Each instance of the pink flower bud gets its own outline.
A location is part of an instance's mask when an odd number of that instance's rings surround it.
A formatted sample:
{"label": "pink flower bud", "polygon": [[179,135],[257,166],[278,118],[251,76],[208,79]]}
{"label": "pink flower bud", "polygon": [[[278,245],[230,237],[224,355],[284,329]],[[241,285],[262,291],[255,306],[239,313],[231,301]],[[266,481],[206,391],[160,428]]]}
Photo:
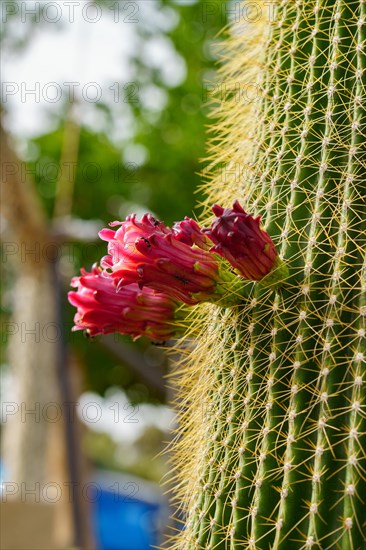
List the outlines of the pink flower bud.
{"label": "pink flower bud", "polygon": [[81,270],[82,276],[74,277],[71,284],[78,290],[69,292],[68,297],[70,303],[76,307],[77,311],[74,318],[75,326],[72,330],[87,330],[91,336],[116,332],[129,335],[136,339],[142,336],[158,341],[166,340],[172,337],[175,331],[173,323],[176,304],[172,299],[165,295],[148,288],[140,289],[136,283],[117,289],[114,280],[94,265],[91,273]]}
{"label": "pink flower bud", "polygon": [[210,229],[204,231],[215,245],[210,250],[218,254],[230,262],[232,266],[238,270],[243,278],[250,280],[260,280],[270,272],[274,266],[277,258],[277,252],[271,238],[267,232],[260,228],[260,215],[256,218],[245,212],[237,200],[235,201],[232,209],[229,208],[225,209],[218,205],[214,205],[212,209],[217,218],[213,222]]}
{"label": "pink flower bud", "polygon": [[205,235],[196,221],[186,216],[183,221],[177,222],[173,225],[172,230],[176,239],[190,246],[196,245],[200,248],[207,250],[210,248],[210,243]]}

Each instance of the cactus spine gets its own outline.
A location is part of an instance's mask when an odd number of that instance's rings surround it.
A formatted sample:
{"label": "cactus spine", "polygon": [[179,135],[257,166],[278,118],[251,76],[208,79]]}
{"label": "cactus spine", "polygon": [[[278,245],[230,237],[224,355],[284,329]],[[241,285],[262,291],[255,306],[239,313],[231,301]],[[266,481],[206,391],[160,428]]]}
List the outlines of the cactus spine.
{"label": "cactus spine", "polygon": [[173,540],[176,549],[322,549],[362,550],[366,548],[366,416],[365,405],[366,241],[365,206],[366,200],[365,33],[366,4],[364,0],[285,0],[256,3],[262,8],[263,22],[239,28],[227,41],[228,60],[221,72],[227,89],[240,83],[242,90],[259,77],[261,92],[260,102],[248,106],[231,95],[221,104],[217,135],[211,146],[213,175],[207,185],[207,207],[215,201],[228,206],[237,197],[249,212],[263,215],[263,222],[290,270],[290,276],[277,291],[254,283],[249,289],[250,297],[242,306],[221,311],[213,306],[198,307],[192,316],[199,344],[182,359],[181,424],[185,435],[176,442],[178,497],[187,515],[185,530]]}

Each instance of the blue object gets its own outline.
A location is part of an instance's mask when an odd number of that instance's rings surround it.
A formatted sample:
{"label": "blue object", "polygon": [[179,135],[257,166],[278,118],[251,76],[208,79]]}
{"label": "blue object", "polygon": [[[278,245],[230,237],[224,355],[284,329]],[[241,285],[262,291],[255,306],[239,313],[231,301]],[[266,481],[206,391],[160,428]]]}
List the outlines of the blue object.
{"label": "blue object", "polygon": [[160,528],[166,518],[166,503],[157,489],[151,489],[151,484],[137,478],[132,478],[111,472],[107,472],[98,475],[90,485],[89,495],[92,502],[92,521],[95,536],[99,550],[148,550],[162,542]]}

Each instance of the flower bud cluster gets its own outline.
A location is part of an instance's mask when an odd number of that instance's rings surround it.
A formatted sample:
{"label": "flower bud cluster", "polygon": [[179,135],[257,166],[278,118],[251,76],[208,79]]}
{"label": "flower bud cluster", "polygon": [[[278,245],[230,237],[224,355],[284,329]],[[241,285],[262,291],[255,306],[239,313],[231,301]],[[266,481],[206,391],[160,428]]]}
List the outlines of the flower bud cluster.
{"label": "flower bud cluster", "polygon": [[[225,306],[240,302],[240,279],[232,268],[244,279],[258,281],[270,273],[277,259],[277,252],[269,235],[260,226],[260,218],[254,218],[243,210],[237,200],[231,209],[226,209],[214,204],[213,211],[216,216],[209,229],[201,228],[197,222],[187,217],[170,228],[150,214],[146,214],[138,221],[135,214],[128,216],[124,222],[113,222],[99,233],[100,238],[108,242],[108,254],[100,260],[100,267],[93,266],[91,274],[82,269],[82,275],[73,279],[72,284],[77,290],[69,293],[69,302],[77,308],[74,330],[86,330],[92,335],[103,333],[119,332],[134,337],[146,336],[154,340],[165,340],[173,336],[176,329],[174,318],[179,304],[194,305],[203,302],[213,302]],[[219,256],[230,262],[225,267]]]}

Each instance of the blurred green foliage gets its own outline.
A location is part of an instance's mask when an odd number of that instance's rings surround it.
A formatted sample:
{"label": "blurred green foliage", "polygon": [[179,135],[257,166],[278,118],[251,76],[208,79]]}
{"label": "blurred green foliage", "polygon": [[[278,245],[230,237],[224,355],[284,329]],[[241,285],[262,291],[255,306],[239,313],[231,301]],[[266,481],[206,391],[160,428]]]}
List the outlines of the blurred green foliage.
{"label": "blurred green foliage", "polygon": [[[212,78],[216,63],[212,45],[221,29],[226,25],[224,6],[227,0],[200,1],[170,0],[156,0],[159,10],[168,10],[175,22],[166,32],[146,23],[136,25],[135,31],[139,36],[139,47],[130,59],[134,82],[120,82],[121,100],[114,103],[101,102],[93,107],[104,119],[104,126],[95,130],[85,125],[80,130],[71,215],[73,219],[96,220],[97,229],[102,228],[110,221],[122,218],[137,207],[141,211],[150,210],[169,225],[187,215],[192,216],[196,201],[200,199],[200,195],[195,193],[200,182],[201,160],[205,152],[207,117],[208,108],[206,104],[205,83]],[[110,385],[122,385],[133,401],[158,400],[162,397],[123,364],[111,353],[107,353],[99,340],[92,344],[79,333],[70,333],[74,309],[67,303],[66,294],[71,274],[78,274],[80,267],[88,268],[106,252],[105,242],[98,242],[96,229],[93,246],[78,242],[77,237],[72,244],[72,255],[64,249],[61,268],[65,285],[64,300],[64,316],[67,328],[66,333],[72,350],[86,366],[86,388],[103,394]],[[59,105],[53,131],[28,140],[28,164],[33,175],[38,194],[51,221],[58,191],[59,166],[67,137],[67,119],[70,115],[70,104]],[[144,47],[155,35],[168,41],[186,68],[185,78],[178,84],[169,84],[160,70],[146,58]],[[32,39],[32,29],[39,24],[31,20],[24,30],[22,39],[17,39],[7,24],[2,27],[2,39],[5,45],[19,51]],[[133,126],[133,135],[118,142],[112,138],[115,121]],[[149,101],[143,100],[151,91],[164,98],[165,105],[161,109],[149,108]],[[131,150],[131,146],[143,152],[143,163],[126,160],[126,151]],[[143,353],[148,348],[148,342],[141,340],[136,344]],[[99,0],[101,5],[116,4],[105,0]],[[203,16],[208,4],[210,8],[209,17]],[[124,344],[131,344],[130,340],[122,338]]]}
{"label": "blurred green foliage", "polygon": [[164,475],[168,474],[166,458],[162,454],[165,448],[164,437],[165,435],[158,427],[150,425],[146,427],[136,441],[129,443],[119,444],[106,433],[87,432],[83,442],[84,451],[97,467],[101,469],[110,469],[132,474],[141,478],[160,483]]}
{"label": "blurred green foliage", "polygon": [[[96,220],[95,241],[89,244],[78,242],[77,235],[62,247],[61,273],[65,287],[63,295],[65,334],[71,351],[85,370],[85,388],[102,394],[112,386],[122,386],[131,402],[161,402],[165,397],[134,372],[119,358],[104,347],[101,339],[97,338],[95,342],[85,339],[81,332],[71,333],[74,310],[68,303],[66,296],[71,276],[79,272],[80,267],[88,268],[107,252],[105,243],[97,240],[97,231],[110,221],[123,218],[137,208],[141,211],[150,210],[169,225],[185,216],[192,216],[196,202],[200,200],[200,193],[195,194],[200,183],[201,159],[205,156],[206,127],[208,123],[205,86],[213,77],[216,61],[212,46],[219,32],[226,24],[225,6],[229,0],[198,1],[172,0],[156,0],[161,10],[168,9],[177,22],[164,32],[146,24],[138,24],[135,30],[139,35],[139,47],[130,59],[134,82],[120,82],[120,100],[111,104],[101,102],[93,107],[104,120],[103,127],[93,128],[85,125],[81,127],[75,168],[75,178],[72,202],[71,219]],[[69,104],[65,103],[59,106],[53,131],[28,140],[28,166],[33,175],[36,188],[51,224],[58,192],[59,170],[67,136],[67,123],[71,113]],[[85,442],[86,452],[99,466],[123,470],[158,481],[164,473],[164,459],[152,460],[162,449],[162,433],[156,428],[149,426],[130,452],[140,459],[128,464],[123,462],[116,443],[106,434],[88,432]],[[147,59],[143,46],[149,43],[155,34],[167,40],[185,65],[186,75],[179,84],[169,84],[160,70]],[[18,52],[31,41],[37,23],[35,17],[22,27],[22,35],[12,32],[13,21],[9,18],[9,25],[5,24],[1,30],[1,40],[6,47]],[[125,346],[135,346],[144,358],[152,345],[143,338],[133,345],[128,337],[118,336],[118,341]],[[117,142],[113,138],[113,131],[116,121],[122,125],[130,125],[133,129],[132,135]],[[160,109],[150,107],[145,95],[158,93],[164,104]],[[157,360],[150,366],[165,372],[166,362],[161,354],[157,354]],[[143,154],[143,163],[128,159],[130,148]],[[4,320],[9,318],[11,308],[6,298]],[[107,6],[117,3],[101,0],[100,4]],[[8,289],[11,281],[7,281],[4,288]],[[204,16],[209,6],[209,17]]]}
{"label": "blurred green foliage", "polygon": [[[160,5],[168,6],[176,12],[178,23],[173,29],[165,34],[186,64],[186,77],[180,85],[171,88],[163,81],[161,73],[144,59],[143,52],[137,52],[130,60],[136,78],[123,92],[123,81],[117,102],[113,106],[100,102],[97,107],[106,115],[106,130],[96,133],[84,127],[81,131],[73,208],[73,215],[85,219],[96,218],[107,222],[129,212],[129,205],[138,204],[153,212],[169,224],[187,215],[192,215],[195,202],[201,198],[195,192],[200,182],[201,160],[205,153],[206,131],[208,108],[206,104],[206,84],[217,64],[212,45],[224,25],[222,5],[226,2],[207,2],[221,7],[213,11],[205,23],[203,11],[205,0],[187,4],[170,0],[164,0]],[[33,162],[38,189],[50,213],[56,189],[56,177],[41,167],[53,162],[59,163],[64,134],[64,118],[60,118],[57,130],[33,140],[31,145],[36,153]],[[129,119],[130,112],[133,113],[134,136],[117,147],[107,138],[110,121],[117,117]],[[139,94],[150,90],[162,91],[167,97],[166,106],[159,112],[149,110],[140,100]],[[122,161],[124,149],[132,144],[142,146],[146,152],[146,161],[142,164]],[[142,43],[151,37],[151,31],[143,26],[136,25]]]}

